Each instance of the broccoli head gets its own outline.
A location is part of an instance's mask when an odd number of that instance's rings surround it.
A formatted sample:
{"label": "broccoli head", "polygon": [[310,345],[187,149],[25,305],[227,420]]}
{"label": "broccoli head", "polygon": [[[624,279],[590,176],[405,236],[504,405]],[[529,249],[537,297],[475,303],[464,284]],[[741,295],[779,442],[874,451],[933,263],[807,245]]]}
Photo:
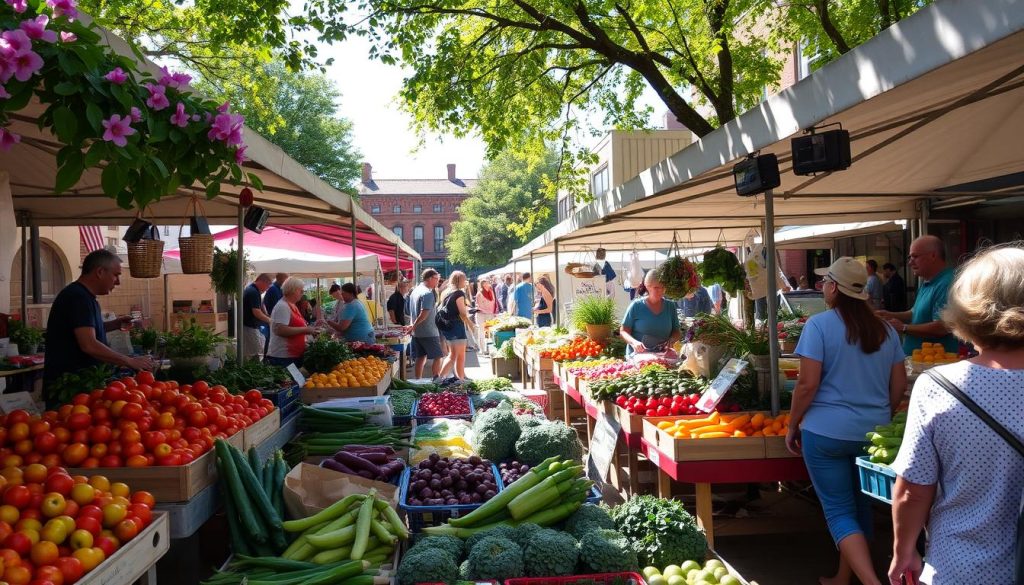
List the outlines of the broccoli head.
{"label": "broccoli head", "polygon": [[629,540],[623,535],[617,531],[605,529],[597,529],[586,534],[579,543],[580,559],[589,573],[604,573],[635,572],[638,568],[638,562],[637,555],[630,546]]}
{"label": "broccoli head", "polygon": [[463,543],[459,538],[447,535],[432,535],[418,539],[415,545],[408,550],[407,555],[425,548],[440,549],[447,551],[457,562],[463,557]]}
{"label": "broccoli head", "polygon": [[489,580],[501,580],[523,576],[524,572],[523,550],[510,539],[494,536],[489,536],[482,539],[473,546],[469,556],[470,572],[476,579]]}
{"label": "broccoli head", "polygon": [[478,415],[473,424],[474,435],[473,444],[476,453],[482,458],[494,461],[506,460],[512,456],[515,444],[520,435],[520,427],[510,407],[499,407],[484,412]]}
{"label": "broccoli head", "polygon": [[460,580],[469,581],[474,580],[470,571],[470,566],[468,558],[460,564],[459,569],[459,576]]}
{"label": "broccoli head", "polygon": [[524,523],[515,527],[513,533],[512,540],[525,550],[531,538],[541,527],[533,523]]}
{"label": "broccoli head", "polygon": [[612,513],[617,529],[627,537],[643,565],[664,567],[670,564],[678,564],[688,560],[702,562],[705,556],[707,545],[705,536],[693,516],[688,513],[681,502],[649,496],[638,496],[613,509]]}
{"label": "broccoli head", "polygon": [[585,503],[565,521],[565,530],[577,539],[581,539],[588,532],[599,529],[616,529],[615,523],[607,509],[600,506],[589,503]]}
{"label": "broccoli head", "polygon": [[402,559],[399,565],[397,573],[397,580],[399,585],[411,585],[428,582],[451,583],[459,579],[459,568],[456,559],[444,549],[436,548],[420,547],[418,552],[414,553],[410,550]]}
{"label": "broccoli head", "polygon": [[548,529],[540,529],[533,532],[528,544],[524,550],[524,564],[528,576],[566,576],[574,574],[579,557],[579,544],[572,536],[564,532]]}
{"label": "broccoli head", "polygon": [[518,439],[515,443],[515,455],[516,459],[531,466],[535,466],[550,457],[557,456],[562,459],[580,460],[582,456],[582,446],[574,429],[559,421],[542,423],[538,426],[523,429]]}
{"label": "broccoli head", "polygon": [[534,427],[539,426],[545,423],[544,419],[538,416],[528,415],[517,415],[516,418],[521,430]]}
{"label": "broccoli head", "polygon": [[515,529],[507,525],[501,524],[491,529],[476,533],[467,538],[464,545],[465,553],[468,555],[477,543],[484,538],[492,536],[504,538],[514,541]]}

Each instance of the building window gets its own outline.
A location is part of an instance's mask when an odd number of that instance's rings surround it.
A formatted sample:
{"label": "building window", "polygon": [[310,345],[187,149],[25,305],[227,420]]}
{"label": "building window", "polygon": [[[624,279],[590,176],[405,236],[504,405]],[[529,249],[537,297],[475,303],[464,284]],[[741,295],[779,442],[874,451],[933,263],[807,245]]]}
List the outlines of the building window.
{"label": "building window", "polygon": [[419,204],[414,204],[413,207],[413,213],[422,213],[422,206]]}
{"label": "building window", "polygon": [[796,59],[796,80],[798,81],[807,77],[818,67],[823,55],[819,53],[807,56],[808,49],[806,41],[801,41],[797,44]]}
{"label": "building window", "polygon": [[422,253],[424,250],[424,233],[423,226],[418,225],[413,227],[413,244],[414,250],[418,253]]}
{"label": "building window", "polygon": [[444,226],[434,226],[434,252],[440,253],[444,251]]}
{"label": "building window", "polygon": [[573,214],[575,201],[573,195],[567,195],[559,199],[557,205],[557,220],[560,222],[569,218]]}
{"label": "building window", "polygon": [[610,189],[610,172],[607,163],[592,174],[591,183],[591,194],[596,197],[604,194]]}
{"label": "building window", "polygon": [[373,204],[371,207],[371,213],[375,215],[380,214],[381,210],[381,206],[378,204]]}
{"label": "building window", "polygon": [[397,204],[393,205],[393,211],[391,211],[395,214],[400,214],[402,210],[400,204]]}
{"label": "building window", "polygon": [[403,226],[399,225],[397,225],[393,227],[393,231],[396,236],[404,241],[404,231]]}
{"label": "building window", "polygon": [[435,203],[433,206],[433,212],[436,213],[442,213],[443,209],[443,205],[439,203]]}
{"label": "building window", "polygon": [[[45,241],[40,241],[40,266],[41,294],[43,303],[52,303],[57,294],[68,284],[68,276],[66,272],[61,252]],[[20,249],[13,259],[10,283],[13,299],[21,296],[21,252]],[[33,264],[29,262],[29,283],[28,290],[30,295],[32,294]]]}

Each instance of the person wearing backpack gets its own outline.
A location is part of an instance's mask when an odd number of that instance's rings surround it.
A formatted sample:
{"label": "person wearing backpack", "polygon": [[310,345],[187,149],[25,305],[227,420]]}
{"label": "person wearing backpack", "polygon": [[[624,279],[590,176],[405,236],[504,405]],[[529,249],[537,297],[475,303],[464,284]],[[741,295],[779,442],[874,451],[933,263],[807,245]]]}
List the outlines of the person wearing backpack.
{"label": "person wearing backpack", "polygon": [[440,375],[442,380],[454,371],[455,376],[464,381],[467,377],[465,371],[465,362],[468,339],[468,331],[473,330],[473,325],[470,319],[465,289],[467,284],[467,276],[462,271],[455,271],[451,275],[440,296],[440,302],[436,316],[436,324],[441,335],[446,341],[449,347],[449,353],[442,367]]}
{"label": "person wearing backpack", "polygon": [[[1024,584],[1024,524],[1021,517],[1024,487],[1024,362],[1024,249],[1018,245],[986,249],[964,265],[954,280],[942,319],[957,337],[973,344],[980,354],[972,359],[933,368],[918,379],[911,397],[904,438],[892,467],[897,473],[893,496],[894,554],[888,575],[891,585],[899,585],[908,572],[925,585],[962,585],[967,583]],[[927,525],[929,538],[923,563],[916,550],[916,539]]]}

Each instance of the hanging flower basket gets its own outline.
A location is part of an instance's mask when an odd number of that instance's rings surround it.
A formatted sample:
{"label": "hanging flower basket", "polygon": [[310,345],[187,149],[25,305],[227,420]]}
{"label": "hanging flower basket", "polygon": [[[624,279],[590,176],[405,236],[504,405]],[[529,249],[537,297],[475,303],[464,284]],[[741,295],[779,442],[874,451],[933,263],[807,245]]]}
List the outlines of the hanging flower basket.
{"label": "hanging flower basket", "polygon": [[586,264],[574,262],[566,265],[564,271],[572,277],[586,279],[594,278],[598,273],[594,271],[594,264]]}

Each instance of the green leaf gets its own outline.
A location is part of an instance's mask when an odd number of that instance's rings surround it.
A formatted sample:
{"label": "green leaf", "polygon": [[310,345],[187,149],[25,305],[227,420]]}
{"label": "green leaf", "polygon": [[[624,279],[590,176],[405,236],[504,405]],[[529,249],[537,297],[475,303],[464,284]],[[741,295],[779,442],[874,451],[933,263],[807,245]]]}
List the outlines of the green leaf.
{"label": "green leaf", "polygon": [[90,147],[84,158],[83,164],[87,169],[95,166],[107,156],[107,150],[106,143],[102,141],[95,141]]}
{"label": "green leaf", "polygon": [[88,102],[86,105],[86,117],[90,125],[94,131],[99,134],[102,134],[103,129],[102,125],[103,117],[103,113],[99,106],[93,102]]}
{"label": "green leaf", "polygon": [[155,156],[151,156],[150,160],[152,163],[158,170],[162,178],[168,178],[170,174],[165,164],[159,157]]}
{"label": "green leaf", "polygon": [[78,129],[78,125],[76,117],[68,107],[64,106],[60,106],[54,110],[53,116],[54,122],[54,130],[60,140],[65,143],[71,143],[74,139]]}
{"label": "green leaf", "polygon": [[242,177],[242,172],[240,167],[236,164],[232,164],[230,167],[230,173],[232,178],[236,184],[241,181]]}
{"label": "green leaf", "polygon": [[53,91],[59,95],[66,96],[70,96],[79,93],[81,89],[78,84],[70,81],[64,81],[54,86]]}
{"label": "green leaf", "polygon": [[252,186],[261,191],[264,189],[264,185],[261,179],[257,174],[253,173],[247,173],[247,177]]}
{"label": "green leaf", "polygon": [[76,185],[84,172],[83,159],[80,152],[75,156],[69,156],[65,164],[58,169],[56,176],[54,191],[59,194]]}
{"label": "green leaf", "polygon": [[158,143],[167,140],[169,128],[167,121],[155,118],[151,115],[149,119],[150,136],[149,141],[151,143]]}
{"label": "green leaf", "polygon": [[101,176],[101,184],[103,191],[107,196],[116,197],[120,194],[128,184],[129,178],[125,169],[122,165],[113,162],[104,169]]}
{"label": "green leaf", "polygon": [[221,184],[217,181],[212,181],[207,185],[206,190],[206,195],[208,199],[212,199],[218,196],[220,192]]}
{"label": "green leaf", "polygon": [[127,111],[134,105],[130,95],[124,90],[122,86],[112,85],[110,89],[112,95]]}
{"label": "green leaf", "polygon": [[119,206],[124,209],[132,209],[133,207],[134,195],[129,191],[122,191],[117,195],[116,199]]}
{"label": "green leaf", "polygon": [[25,108],[31,99],[33,94],[33,87],[27,84],[19,91],[13,91],[12,87],[8,85],[7,90],[12,93],[12,97],[3,102],[3,111],[15,112]]}

